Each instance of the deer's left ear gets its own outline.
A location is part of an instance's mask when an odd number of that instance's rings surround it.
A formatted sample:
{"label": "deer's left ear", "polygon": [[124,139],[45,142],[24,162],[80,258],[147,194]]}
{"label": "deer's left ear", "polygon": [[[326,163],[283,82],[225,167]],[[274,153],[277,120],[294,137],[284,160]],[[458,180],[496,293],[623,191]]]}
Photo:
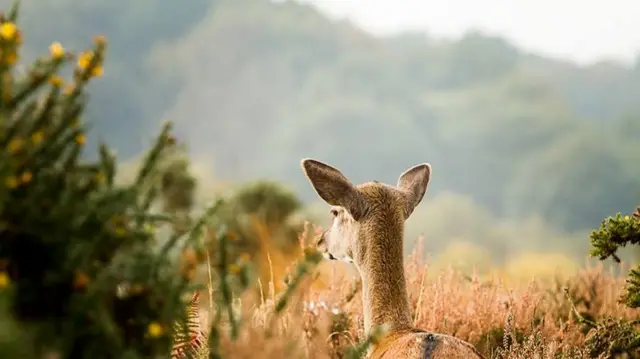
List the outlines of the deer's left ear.
{"label": "deer's left ear", "polygon": [[409,218],[415,208],[422,200],[426,192],[430,178],[431,172],[431,167],[429,163],[425,163],[414,166],[401,174],[398,180],[397,187],[406,195],[405,212],[405,219]]}
{"label": "deer's left ear", "polygon": [[319,161],[311,159],[306,159],[301,162],[302,170],[311,183],[317,194],[327,203],[334,206],[340,206],[347,210],[356,221],[360,219],[367,212],[367,203],[364,197],[342,173],[337,169]]}

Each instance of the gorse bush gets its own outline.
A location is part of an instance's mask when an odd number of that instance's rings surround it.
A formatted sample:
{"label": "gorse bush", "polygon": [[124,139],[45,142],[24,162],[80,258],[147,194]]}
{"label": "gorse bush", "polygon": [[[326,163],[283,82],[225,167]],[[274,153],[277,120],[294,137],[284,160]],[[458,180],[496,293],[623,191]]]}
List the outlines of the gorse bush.
{"label": "gorse bush", "polygon": [[[0,142],[2,149],[0,160],[0,272],[0,295],[3,305],[3,315],[13,320],[14,347],[1,346],[2,357],[43,357],[50,355],[60,358],[144,358],[165,356],[170,353],[172,324],[184,317],[185,300],[189,299],[194,288],[185,277],[178,274],[167,253],[174,247],[187,245],[189,239],[173,240],[154,251],[154,228],[169,221],[169,217],[150,213],[149,206],[158,196],[150,184],[156,163],[173,143],[169,125],[165,126],[150,151],[135,183],[129,186],[114,186],[115,159],[106,146],[101,146],[99,160],[89,161],[82,158],[87,128],[81,117],[87,100],[86,89],[92,79],[102,75],[106,44],[104,38],[96,37],[93,48],[75,56],[67,53],[60,43],[50,45],[50,54],[39,59],[20,77],[15,67],[19,58],[23,35],[16,23],[17,5],[0,19]],[[65,80],[58,74],[73,61],[75,65],[71,79]]]}
{"label": "gorse bush", "polygon": [[[624,355],[634,358],[640,358],[640,316],[627,320],[610,316],[605,317],[600,320],[593,320],[578,314],[579,319],[590,329],[590,334],[586,342],[592,356],[605,355],[609,357],[620,355]],[[632,215],[625,215],[617,214],[604,220],[599,229],[592,232],[590,236],[592,247],[591,255],[603,260],[612,258],[617,262],[621,262],[617,254],[618,250],[628,245],[640,245],[640,205]],[[624,294],[620,297],[620,302],[631,308],[640,308],[640,266],[636,266],[629,271]]]}

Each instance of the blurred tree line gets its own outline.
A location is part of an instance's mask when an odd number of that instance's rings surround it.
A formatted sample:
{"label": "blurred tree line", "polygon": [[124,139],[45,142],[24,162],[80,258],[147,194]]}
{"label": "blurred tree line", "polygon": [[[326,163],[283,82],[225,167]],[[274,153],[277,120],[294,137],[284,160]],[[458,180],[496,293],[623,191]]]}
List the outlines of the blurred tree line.
{"label": "blurred tree line", "polygon": [[[516,220],[540,216],[548,224],[564,239],[564,232],[597,227],[603,218],[623,208],[632,208],[640,199],[640,193],[629,193],[629,188],[640,188],[640,61],[630,68],[606,62],[584,67],[527,54],[502,39],[472,31],[459,41],[439,40],[423,34],[408,33],[386,38],[375,38],[347,22],[328,19],[312,7],[291,1],[274,3],[266,0],[197,0],[181,3],[141,0],[134,3],[119,0],[43,0],[25,3],[21,26],[25,30],[27,54],[41,53],[52,40],[59,40],[71,47],[81,47],[87,33],[105,33],[111,40],[110,67],[91,95],[101,99],[90,104],[87,112],[95,126],[94,135],[108,140],[123,158],[136,156],[161,118],[176,120],[177,134],[188,142],[194,161],[211,168],[217,180],[242,181],[264,177],[287,184],[305,200],[316,199],[306,187],[297,165],[300,157],[317,157],[347,169],[354,181],[378,180],[393,183],[392,175],[411,163],[430,161],[436,170],[429,196],[444,196],[454,191],[458,207],[473,206],[470,216]],[[508,248],[504,241],[495,248]]]}

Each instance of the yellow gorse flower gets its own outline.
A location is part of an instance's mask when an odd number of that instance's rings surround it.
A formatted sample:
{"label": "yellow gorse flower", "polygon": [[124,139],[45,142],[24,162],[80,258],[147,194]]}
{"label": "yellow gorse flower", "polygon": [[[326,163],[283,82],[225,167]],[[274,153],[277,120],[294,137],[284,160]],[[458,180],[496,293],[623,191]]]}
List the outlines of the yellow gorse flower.
{"label": "yellow gorse flower", "polygon": [[[86,70],[92,62],[95,55],[94,51],[90,51],[82,53],[78,58],[77,65],[81,70]],[[104,72],[103,68],[99,63],[92,69],[91,76],[98,77],[102,76]]]}
{"label": "yellow gorse flower", "polygon": [[37,144],[41,143],[44,138],[44,132],[42,131],[37,131],[33,133],[31,137],[32,142],[37,145]]}
{"label": "yellow gorse flower", "polygon": [[86,136],[85,136],[82,134],[78,134],[75,138],[75,140],[77,143],[82,145],[83,144],[86,142]]}
{"label": "yellow gorse flower", "polygon": [[56,87],[60,87],[63,83],[63,78],[57,75],[53,75],[49,80],[49,83],[54,86]]}
{"label": "yellow gorse flower", "polygon": [[0,37],[6,40],[12,40],[16,38],[17,32],[18,30],[15,24],[11,22],[6,22],[0,25]]}
{"label": "yellow gorse flower", "polygon": [[91,62],[93,58],[93,52],[85,52],[81,54],[80,54],[78,58],[77,65],[80,69],[84,70],[88,67]]}
{"label": "yellow gorse flower", "polygon": [[104,74],[104,70],[102,66],[96,66],[92,71],[91,75],[94,77],[100,77]]}
{"label": "yellow gorse flower", "polygon": [[148,333],[151,337],[156,338],[162,335],[164,331],[162,325],[156,322],[151,322],[148,326],[147,331]]}
{"label": "yellow gorse flower", "polygon": [[25,184],[30,183],[33,177],[33,174],[30,172],[24,172],[21,176],[21,182]]}
{"label": "yellow gorse flower", "polygon": [[49,47],[50,52],[53,58],[56,59],[60,59],[64,56],[65,52],[65,50],[62,45],[58,42],[53,42]]}
{"label": "yellow gorse flower", "polygon": [[14,138],[9,142],[8,147],[9,152],[14,153],[15,153],[21,150],[23,146],[23,141],[19,138]]}
{"label": "yellow gorse flower", "polygon": [[0,272],[0,289],[2,288],[6,288],[10,283],[10,279],[7,273],[3,271],[4,272]]}

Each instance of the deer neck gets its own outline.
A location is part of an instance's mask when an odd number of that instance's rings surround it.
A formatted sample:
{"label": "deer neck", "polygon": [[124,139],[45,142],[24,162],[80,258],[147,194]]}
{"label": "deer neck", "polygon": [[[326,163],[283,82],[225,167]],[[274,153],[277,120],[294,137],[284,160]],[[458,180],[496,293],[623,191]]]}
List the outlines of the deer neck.
{"label": "deer neck", "polygon": [[395,228],[387,226],[380,226],[380,230],[366,231],[374,234],[365,239],[370,245],[360,256],[356,264],[362,280],[363,311],[365,332],[367,335],[375,328],[381,325],[386,325],[389,331],[411,328],[412,322],[404,273],[403,256],[403,227]]}

